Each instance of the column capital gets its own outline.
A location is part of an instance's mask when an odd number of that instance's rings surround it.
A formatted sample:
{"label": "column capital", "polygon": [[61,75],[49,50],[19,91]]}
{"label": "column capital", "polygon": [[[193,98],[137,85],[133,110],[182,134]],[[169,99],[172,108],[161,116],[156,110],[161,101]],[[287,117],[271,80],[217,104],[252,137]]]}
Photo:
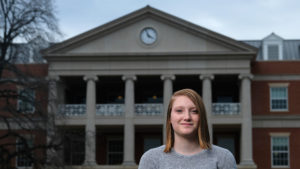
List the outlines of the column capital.
{"label": "column capital", "polygon": [[248,78],[248,79],[252,80],[254,76],[253,75],[249,73],[244,73],[246,74],[241,74],[237,77],[240,79]]}
{"label": "column capital", "polygon": [[161,80],[165,80],[169,79],[173,81],[174,80],[176,79],[175,75],[167,74],[165,75],[161,75],[160,79],[161,77]]}
{"label": "column capital", "polygon": [[98,77],[95,75],[86,75],[83,77],[84,81],[90,81],[88,80],[98,81]]}
{"label": "column capital", "polygon": [[134,75],[123,75],[122,78],[123,81],[130,80],[136,81],[137,79],[138,78]]}
{"label": "column capital", "polygon": [[47,76],[46,79],[48,81],[55,81],[56,82],[60,80],[60,77],[57,75],[50,75],[52,76]]}
{"label": "column capital", "polygon": [[206,79],[213,80],[214,79],[214,75],[212,74],[203,74],[198,77],[202,80]]}

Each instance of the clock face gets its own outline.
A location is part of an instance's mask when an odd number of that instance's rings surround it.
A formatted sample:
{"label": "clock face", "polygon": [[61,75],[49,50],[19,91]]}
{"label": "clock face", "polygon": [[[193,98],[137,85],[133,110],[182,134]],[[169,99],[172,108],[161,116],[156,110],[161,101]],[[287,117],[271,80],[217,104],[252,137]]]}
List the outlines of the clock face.
{"label": "clock face", "polygon": [[150,27],[146,27],[148,28],[144,28],[141,32],[140,37],[143,43],[147,45],[150,45],[154,43],[157,39],[157,34],[156,30]]}

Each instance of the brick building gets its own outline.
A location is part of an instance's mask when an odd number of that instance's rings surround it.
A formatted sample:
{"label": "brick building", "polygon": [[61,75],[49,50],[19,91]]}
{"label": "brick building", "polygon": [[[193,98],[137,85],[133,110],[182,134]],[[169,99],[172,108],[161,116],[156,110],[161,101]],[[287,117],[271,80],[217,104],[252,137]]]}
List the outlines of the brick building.
{"label": "brick building", "polygon": [[256,168],[260,169],[279,168],[289,168],[296,169],[300,164],[296,158],[300,151],[300,108],[299,104],[300,96],[300,40],[286,40],[273,33],[260,40],[238,41],[163,12],[148,6],[43,50],[43,54],[48,64],[48,77],[51,81],[49,96],[56,101],[47,103],[56,108],[47,113],[56,114],[55,125],[74,134],[74,137],[66,139],[66,143],[60,154],[67,165],[97,166],[104,169],[106,165],[115,165],[115,168],[121,168],[121,164],[136,167],[142,154],[151,147],[155,147],[164,143],[165,110],[173,91],[184,88],[191,88],[197,91],[203,98],[208,113],[209,127],[213,143],[227,148],[233,153],[240,168]]}

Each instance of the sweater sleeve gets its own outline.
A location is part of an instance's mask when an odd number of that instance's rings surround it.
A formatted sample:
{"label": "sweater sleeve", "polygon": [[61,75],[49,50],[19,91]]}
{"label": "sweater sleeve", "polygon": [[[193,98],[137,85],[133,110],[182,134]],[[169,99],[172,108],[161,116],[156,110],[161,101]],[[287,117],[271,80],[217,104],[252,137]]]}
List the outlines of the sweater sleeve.
{"label": "sweater sleeve", "polygon": [[150,151],[152,150],[146,152],[146,154],[145,152],[141,158],[138,169],[157,169],[156,163],[158,162],[155,162],[155,154],[154,154]]}

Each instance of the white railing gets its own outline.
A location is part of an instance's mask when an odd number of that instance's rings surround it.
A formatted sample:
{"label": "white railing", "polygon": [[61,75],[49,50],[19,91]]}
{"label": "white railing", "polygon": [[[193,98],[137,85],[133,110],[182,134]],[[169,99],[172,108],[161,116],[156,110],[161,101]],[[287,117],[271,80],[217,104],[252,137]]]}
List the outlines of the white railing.
{"label": "white railing", "polygon": [[144,115],[149,116],[162,115],[163,113],[163,104],[135,104],[135,114],[138,115]]}
{"label": "white railing", "polygon": [[124,104],[97,104],[96,107],[96,115],[105,116],[123,116],[125,111],[124,106],[125,108]]}
{"label": "white railing", "polygon": [[85,114],[86,114],[86,104],[61,104],[58,106],[58,110],[59,114],[69,116],[81,116]]}
{"label": "white railing", "polygon": [[[96,107],[96,115],[105,116],[123,116],[125,112],[125,104],[97,104]],[[86,114],[86,104],[60,104],[58,107],[58,112],[60,115],[71,116],[81,116],[85,114]],[[149,104],[145,103],[147,104],[135,104],[135,114],[138,115],[153,116],[158,115],[162,115],[163,109],[163,104]]]}
{"label": "white railing", "polygon": [[213,115],[236,115],[240,114],[240,103],[213,103],[212,106],[212,111]]}

